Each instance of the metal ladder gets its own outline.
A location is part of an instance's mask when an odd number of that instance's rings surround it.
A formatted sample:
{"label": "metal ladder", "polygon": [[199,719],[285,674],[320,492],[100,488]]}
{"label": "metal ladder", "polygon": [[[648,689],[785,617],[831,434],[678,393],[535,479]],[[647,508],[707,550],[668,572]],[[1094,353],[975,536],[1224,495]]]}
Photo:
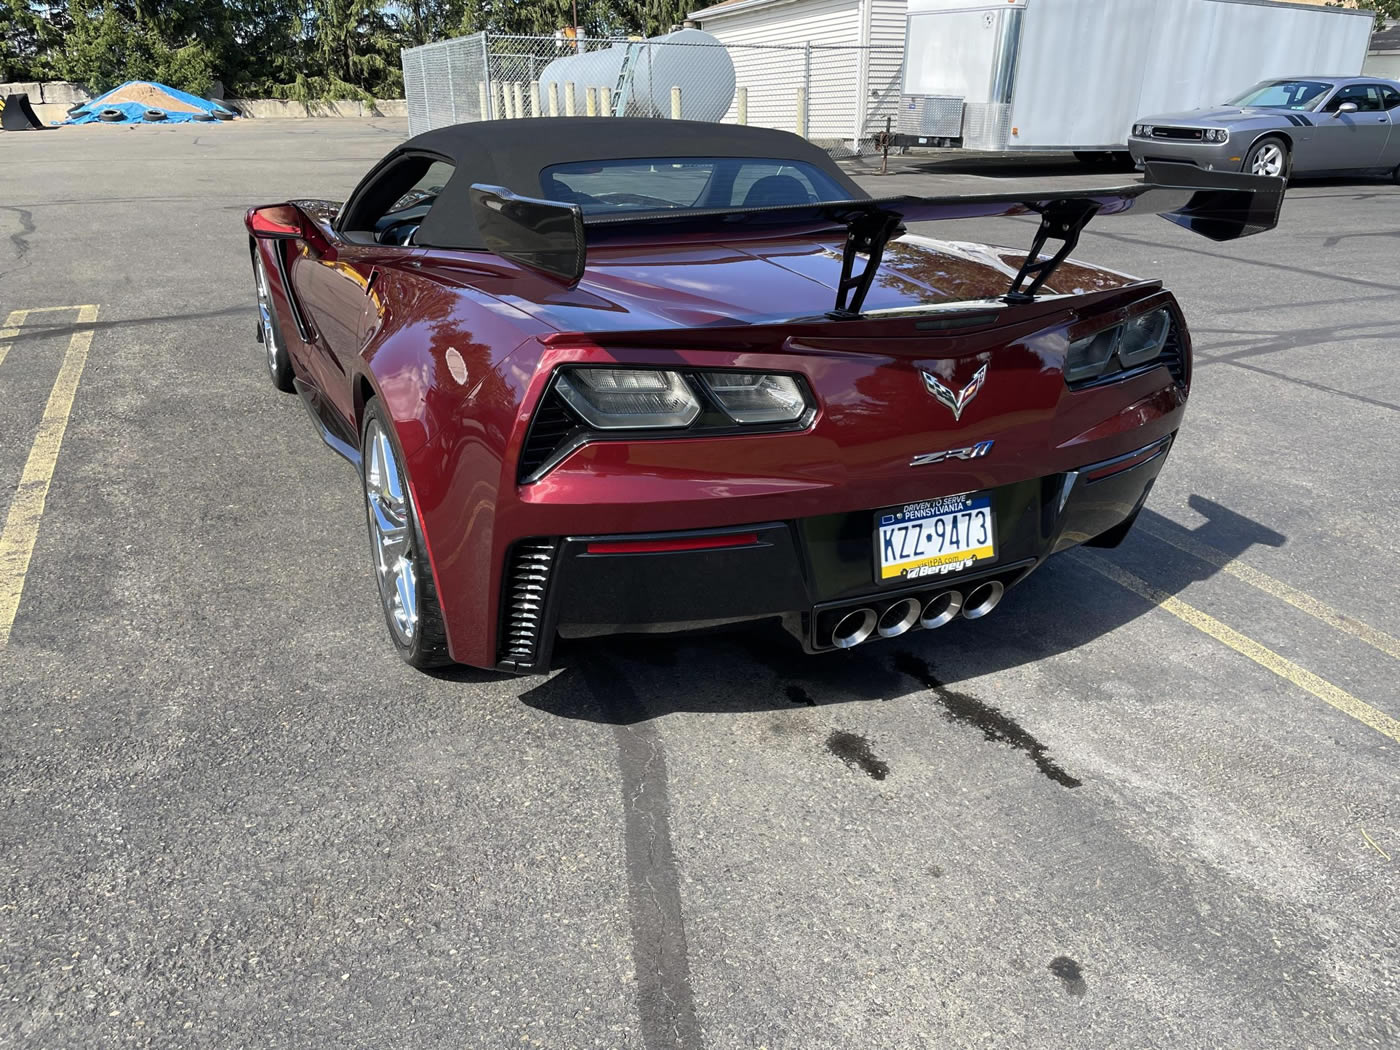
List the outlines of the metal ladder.
{"label": "metal ladder", "polygon": [[622,63],[619,69],[616,85],[611,98],[612,112],[608,116],[619,115],[626,116],[632,82],[635,62],[639,43],[628,43]]}

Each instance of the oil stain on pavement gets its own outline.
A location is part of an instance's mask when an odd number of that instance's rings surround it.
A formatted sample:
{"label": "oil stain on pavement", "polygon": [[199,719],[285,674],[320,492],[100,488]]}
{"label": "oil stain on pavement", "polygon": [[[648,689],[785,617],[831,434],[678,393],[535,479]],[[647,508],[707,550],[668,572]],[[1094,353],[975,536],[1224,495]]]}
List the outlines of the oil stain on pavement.
{"label": "oil stain on pavement", "polygon": [[1080,967],[1078,963],[1070,957],[1061,955],[1056,957],[1049,963],[1048,968],[1051,973],[1062,981],[1068,994],[1074,997],[1082,997],[1086,995],[1088,988]]}
{"label": "oil stain on pavement", "polygon": [[858,734],[837,730],[831,733],[826,742],[826,749],[852,768],[861,770],[875,780],[884,780],[890,772],[889,764],[876,757],[867,738]]}
{"label": "oil stain on pavement", "polygon": [[949,689],[935,674],[927,662],[907,650],[898,650],[894,658],[895,669],[922,683],[931,692],[942,706],[945,720],[980,728],[986,740],[1007,744],[1028,754],[1043,775],[1067,788],[1078,788],[1082,783],[1049,757],[1047,747],[1003,712],[971,695]]}

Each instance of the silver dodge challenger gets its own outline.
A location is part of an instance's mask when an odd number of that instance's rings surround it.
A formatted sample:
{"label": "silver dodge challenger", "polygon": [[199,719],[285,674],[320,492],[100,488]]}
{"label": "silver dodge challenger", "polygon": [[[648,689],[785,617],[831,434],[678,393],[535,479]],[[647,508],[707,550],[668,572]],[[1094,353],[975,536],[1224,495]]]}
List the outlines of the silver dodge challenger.
{"label": "silver dodge challenger", "polygon": [[1210,170],[1241,171],[1286,178],[1291,175],[1384,170],[1400,183],[1400,84],[1378,78],[1318,76],[1269,80],[1256,85],[1222,107],[1140,118],[1133,126],[1128,148],[1138,166],[1146,161],[1188,163]]}

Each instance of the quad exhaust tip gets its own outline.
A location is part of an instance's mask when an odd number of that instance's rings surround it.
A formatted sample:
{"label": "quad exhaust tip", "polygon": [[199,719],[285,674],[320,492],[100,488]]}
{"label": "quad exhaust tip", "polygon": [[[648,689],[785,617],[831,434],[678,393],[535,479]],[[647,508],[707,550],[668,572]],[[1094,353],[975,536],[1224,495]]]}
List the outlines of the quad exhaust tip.
{"label": "quad exhaust tip", "polygon": [[876,630],[877,618],[876,610],[866,607],[860,607],[846,614],[837,623],[832,634],[832,644],[838,648],[851,648],[865,641]]}
{"label": "quad exhaust tip", "polygon": [[879,617],[877,623],[877,631],[880,637],[887,638],[899,636],[906,632],[920,619],[921,605],[918,599],[912,597],[899,600],[888,606]]}
{"label": "quad exhaust tip", "polygon": [[963,596],[959,591],[952,590],[938,593],[924,605],[921,624],[925,629],[935,629],[949,623],[958,616],[963,606]]}
{"label": "quad exhaust tip", "polygon": [[975,586],[965,595],[956,589],[939,592],[925,601],[915,597],[906,597],[894,601],[880,611],[870,607],[857,607],[845,613],[837,622],[831,633],[830,645],[837,648],[848,649],[861,644],[877,633],[880,638],[898,637],[917,625],[933,630],[949,623],[960,615],[967,619],[978,619],[993,611],[1000,602],[1005,592],[1005,585],[1000,580],[989,580]]}
{"label": "quad exhaust tip", "polygon": [[1001,601],[1005,588],[1001,581],[991,580],[979,585],[969,592],[962,609],[962,615],[968,619],[979,619],[991,612]]}

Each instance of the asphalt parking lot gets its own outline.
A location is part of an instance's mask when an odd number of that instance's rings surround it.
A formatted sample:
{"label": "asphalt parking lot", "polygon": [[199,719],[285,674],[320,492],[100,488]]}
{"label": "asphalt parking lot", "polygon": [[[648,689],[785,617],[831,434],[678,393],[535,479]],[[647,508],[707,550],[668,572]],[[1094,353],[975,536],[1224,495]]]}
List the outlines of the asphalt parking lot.
{"label": "asphalt parking lot", "polygon": [[[1196,339],[1197,368],[1187,424],[1137,529],[1122,549],[1065,554],[1011,592],[994,616],[826,657],[805,657],[777,630],[573,644],[552,676],[515,679],[465,669],[428,677],[401,664],[387,641],[369,567],[361,499],[352,469],[321,445],[297,399],[274,392],[263,369],[241,213],[249,204],[344,193],[405,132],[401,122],[304,121],[118,129],[94,126],[0,140],[0,655],[0,1046],[736,1048],[1053,1047],[1392,1047],[1400,1043],[1400,606],[1393,568],[1400,556],[1399,186],[1371,179],[1302,181],[1289,189],[1279,230],[1218,246],[1148,215],[1091,226],[1076,255],[1134,274],[1161,276],[1180,298]],[[1071,164],[987,160],[864,180],[875,192],[989,184],[988,178],[1097,179]],[[1028,245],[1024,220],[944,223],[940,235]]]}

